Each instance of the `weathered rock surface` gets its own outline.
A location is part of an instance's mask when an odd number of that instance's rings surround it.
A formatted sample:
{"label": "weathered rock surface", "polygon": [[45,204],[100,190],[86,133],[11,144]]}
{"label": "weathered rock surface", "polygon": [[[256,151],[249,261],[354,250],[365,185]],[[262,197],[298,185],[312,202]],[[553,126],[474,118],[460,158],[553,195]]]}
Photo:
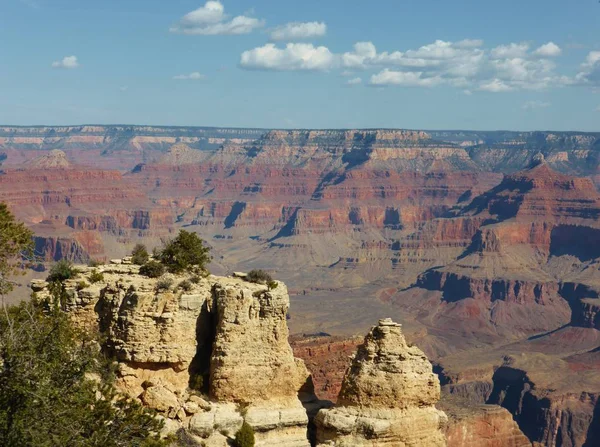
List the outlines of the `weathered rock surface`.
{"label": "weathered rock surface", "polygon": [[444,413],[436,409],[435,405],[440,397],[440,385],[427,358],[420,349],[406,343],[399,324],[393,323],[389,318],[380,321],[365,338],[344,378],[336,407],[320,411],[316,418],[318,445],[345,446],[446,446],[443,429],[447,419]]}
{"label": "weathered rock surface", "polygon": [[[139,275],[139,268],[128,261],[115,259],[111,264],[92,268],[80,266],[76,277],[66,282],[66,301],[64,305],[76,324],[89,330],[98,330],[106,339],[104,348],[119,360],[118,386],[169,421],[165,429],[172,432],[181,429],[192,445],[227,445],[227,439],[233,437],[244,421],[248,422],[256,432],[257,446],[309,447],[307,435],[308,414],[298,396],[317,404],[310,386],[309,374],[302,360],[294,358],[288,339],[286,317],[289,307],[289,298],[285,284],[278,282],[275,288],[247,282],[242,279],[211,276],[206,278],[167,274],[156,280]],[[45,282],[37,281],[31,283],[38,300],[53,300]],[[94,283],[92,273],[103,278]]]}
{"label": "weathered rock surface", "polygon": [[341,337],[313,336],[306,337],[294,336],[290,340],[295,356],[302,359],[311,373],[314,384],[315,392],[319,398],[335,402],[339,394],[346,369],[350,366],[351,360],[358,346],[362,343],[363,339],[358,337],[346,338]]}
{"label": "weathered rock surface", "polygon": [[437,406],[444,411],[449,419],[446,431],[447,447],[532,447],[532,443],[522,432],[509,411],[497,405],[486,405],[478,404],[446,394]]}

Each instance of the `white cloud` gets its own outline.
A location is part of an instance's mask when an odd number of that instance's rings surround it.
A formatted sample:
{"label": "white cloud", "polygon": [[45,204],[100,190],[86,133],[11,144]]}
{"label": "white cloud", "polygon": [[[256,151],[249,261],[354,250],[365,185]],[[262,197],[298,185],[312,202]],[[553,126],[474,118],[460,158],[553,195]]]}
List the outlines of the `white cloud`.
{"label": "white cloud", "polygon": [[552,42],[548,42],[535,50],[533,54],[538,56],[545,57],[554,57],[559,56],[562,52],[561,48],[557,45]]}
{"label": "white cloud", "polygon": [[479,71],[483,55],[483,51],[477,48],[481,41],[469,40],[455,43],[438,40],[431,44],[423,46],[416,50],[386,52],[378,53],[375,45],[371,42],[359,42],[354,45],[354,51],[343,53],[342,58],[342,65],[347,68],[364,69],[374,66],[390,66],[403,67],[404,71],[422,71],[426,70],[443,71],[450,77],[460,77],[472,74]]}
{"label": "white cloud", "polygon": [[579,73],[575,76],[574,84],[585,85],[600,86],[600,51],[591,51],[587,56],[586,61],[581,65],[581,69]]}
{"label": "white cloud", "polygon": [[551,103],[537,100],[531,100],[533,101],[529,101],[525,102],[522,106],[522,109],[527,110],[532,110],[536,109],[547,108],[551,106]]}
{"label": "white cloud", "polygon": [[74,69],[79,67],[79,65],[78,60],[76,56],[72,55],[73,56],[67,56],[62,59],[63,60],[53,62],[52,65],[53,68],[70,69]]}
{"label": "white cloud", "polygon": [[229,18],[225,13],[223,4],[217,0],[210,0],[203,6],[189,13],[182,17],[177,25],[171,27],[170,32],[192,35],[237,35],[250,33],[256,29],[264,26],[264,21],[243,15],[237,16],[229,20]]}
{"label": "white cloud", "polygon": [[513,88],[500,79],[492,79],[487,81],[482,82],[479,87],[478,90],[491,92],[496,93],[503,92],[507,92],[513,90]]}
{"label": "white cloud", "polygon": [[507,45],[502,45],[498,46],[491,50],[491,58],[494,59],[521,58],[525,57],[529,49],[529,44],[525,43],[511,43]]}
{"label": "white cloud", "polygon": [[485,91],[497,93],[521,90],[540,90],[571,85],[600,85],[600,51],[590,52],[578,75],[569,77],[557,74],[557,64],[551,59],[561,54],[561,48],[552,42],[533,47],[528,43],[510,43],[486,49],[482,40],[467,39],[455,42],[438,40],[415,49],[406,49],[391,51],[379,51],[372,41],[356,42],[351,51],[335,54],[323,46],[316,47],[311,44],[289,44],[283,49],[272,43],[244,52],[241,58],[240,67],[248,69],[277,70],[328,70],[339,68],[342,76],[356,78],[356,71],[377,70],[369,79],[368,84],[382,86],[391,85],[421,87],[433,87],[443,85],[470,92]]}
{"label": "white cloud", "polygon": [[125,92],[130,88],[127,86],[122,86],[118,88],[120,89],[119,90],[123,92]]}
{"label": "white cloud", "polygon": [[334,67],[336,63],[335,57],[328,48],[323,46],[315,47],[314,45],[305,43],[288,43],[285,48],[279,48],[271,43],[266,44],[266,45],[249,50],[241,54],[240,67],[246,69],[281,71],[326,71]]}
{"label": "white cloud", "polygon": [[440,84],[444,82],[442,78],[438,77],[427,77],[421,72],[409,72],[395,71],[388,69],[384,69],[379,73],[372,76],[371,75],[370,84],[375,86],[396,85],[411,87],[432,87]]}
{"label": "white cloud", "polygon": [[509,84],[513,87],[527,89],[543,89],[560,83],[558,77],[554,74],[555,64],[547,59],[534,60],[519,58],[495,60],[490,62],[497,78]]}
{"label": "white cloud", "polygon": [[274,41],[295,41],[316,38],[325,36],[327,31],[327,27],[325,23],[321,22],[307,22],[303,23],[299,22],[293,22],[277,27],[271,31],[270,38]]}
{"label": "white cloud", "polygon": [[205,79],[204,75],[198,72],[193,72],[189,74],[183,74],[174,76],[173,79],[178,80],[200,80]]}
{"label": "white cloud", "polygon": [[349,79],[346,83],[348,85],[358,85],[362,83],[362,78],[358,77],[354,77],[356,78]]}

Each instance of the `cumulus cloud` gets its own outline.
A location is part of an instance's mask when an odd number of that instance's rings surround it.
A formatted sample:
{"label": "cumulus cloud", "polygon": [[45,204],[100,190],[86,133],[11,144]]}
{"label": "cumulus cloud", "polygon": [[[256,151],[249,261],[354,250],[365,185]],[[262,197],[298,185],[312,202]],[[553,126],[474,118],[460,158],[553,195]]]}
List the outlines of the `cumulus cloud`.
{"label": "cumulus cloud", "polygon": [[512,44],[498,46],[491,50],[491,58],[494,59],[522,58],[526,56],[529,49],[529,44],[525,43],[510,43]]}
{"label": "cumulus cloud", "polygon": [[193,72],[189,74],[183,74],[174,76],[173,79],[178,80],[200,80],[205,79],[204,75],[198,72]]}
{"label": "cumulus cloud", "polygon": [[362,78],[358,77],[354,77],[356,78],[349,79],[346,83],[348,85],[358,85],[362,83]]}
{"label": "cumulus cloud", "polygon": [[478,89],[482,91],[486,91],[494,93],[507,92],[513,90],[513,88],[502,80],[495,78],[481,83]]}
{"label": "cumulus cloud", "polygon": [[240,68],[255,70],[290,71],[326,71],[334,67],[336,62],[335,57],[327,47],[322,46],[316,47],[312,44],[302,43],[288,43],[285,48],[278,48],[275,44],[270,43],[241,53]]}
{"label": "cumulus cloud", "polygon": [[521,89],[539,90],[557,85],[565,85],[571,82],[567,78],[558,76],[555,71],[557,65],[548,58],[558,55],[561,48],[550,42],[531,52],[529,44],[523,43],[513,43],[498,46],[489,50],[482,48],[483,44],[481,40],[468,39],[456,42],[437,40],[432,43],[413,50],[386,52],[379,52],[372,42],[359,42],[354,45],[353,51],[341,54],[341,63],[343,67],[355,70],[364,70],[376,67],[383,67],[382,71],[371,77],[371,84],[431,87],[444,84],[470,91],[475,90],[494,92],[504,92]]}
{"label": "cumulus cloud", "polygon": [[256,29],[264,26],[265,21],[243,15],[237,16],[230,19],[225,13],[224,5],[219,0],[209,0],[201,7],[188,13],[180,19],[179,23],[169,29],[172,32],[190,35],[237,35],[250,33]]}
{"label": "cumulus cloud", "polygon": [[581,66],[580,72],[575,76],[574,83],[580,85],[585,85],[600,86],[600,51],[591,51],[587,56],[586,60]]}
{"label": "cumulus cloud", "polygon": [[53,62],[52,65],[53,68],[66,69],[74,69],[79,67],[79,65],[77,57],[73,55],[69,56],[65,56],[62,60]]}
{"label": "cumulus cloud", "polygon": [[527,110],[531,110],[538,109],[547,108],[551,106],[551,103],[537,100],[532,100],[534,101],[529,101],[525,102],[522,106],[522,109]]}
{"label": "cumulus cloud", "polygon": [[438,40],[431,44],[423,46],[416,50],[385,52],[378,53],[375,45],[371,42],[359,42],[354,45],[354,51],[343,53],[342,58],[342,63],[344,67],[355,69],[366,69],[373,66],[391,66],[402,67],[404,71],[423,71],[427,69],[438,71],[446,71],[449,76],[459,77],[479,71],[483,55],[483,51],[478,48],[480,41],[463,41],[455,43]]}
{"label": "cumulus cloud", "polygon": [[372,76],[371,75],[370,84],[375,86],[396,85],[411,87],[432,87],[443,83],[443,80],[439,77],[425,77],[422,72],[409,72],[395,71],[388,69],[384,69],[379,73]]}
{"label": "cumulus cloud", "polygon": [[293,22],[277,27],[271,31],[270,36],[271,40],[276,41],[296,41],[316,38],[325,36],[327,31],[327,27],[325,23],[321,22]]}
{"label": "cumulus cloud", "polygon": [[534,52],[534,55],[545,57],[555,57],[561,55],[562,51],[560,47],[552,42],[549,42],[537,48]]}
{"label": "cumulus cloud", "polygon": [[484,47],[484,41],[477,39],[467,39],[455,42],[438,40],[418,48],[389,51],[380,51],[372,41],[356,42],[351,51],[335,54],[326,47],[309,44],[291,43],[282,49],[272,43],[244,52],[241,58],[240,67],[248,69],[275,70],[328,70],[339,68],[343,76],[356,79],[356,73],[362,71],[375,71],[367,77],[369,85],[384,86],[391,85],[413,87],[434,87],[444,85],[471,92],[482,91],[497,93],[521,90],[540,90],[571,85],[585,85],[600,86],[600,51],[592,51],[581,66],[578,75],[570,77],[558,74],[556,62],[552,59],[562,54],[561,48],[551,41],[539,46],[532,46],[528,43],[509,43],[489,48]]}

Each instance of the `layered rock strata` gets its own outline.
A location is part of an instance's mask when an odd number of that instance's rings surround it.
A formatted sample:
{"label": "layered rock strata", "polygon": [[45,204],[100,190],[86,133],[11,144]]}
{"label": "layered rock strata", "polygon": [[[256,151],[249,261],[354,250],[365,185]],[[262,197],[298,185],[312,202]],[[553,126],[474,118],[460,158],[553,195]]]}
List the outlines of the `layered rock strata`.
{"label": "layered rock strata", "polygon": [[[245,420],[255,429],[257,446],[308,447],[307,431],[308,419],[307,412],[298,397],[300,392],[306,401],[315,400],[311,392],[309,375],[302,361],[294,358],[288,339],[286,317],[289,307],[289,298],[285,285],[278,281],[275,288],[247,282],[242,279],[211,276],[206,278],[190,275],[166,275],[156,280],[139,275],[139,268],[128,261],[115,260],[110,264],[94,268],[81,266],[76,277],[67,281],[64,306],[76,324],[90,331],[98,330],[106,340],[104,348],[119,360],[118,386],[166,419],[166,431],[175,432],[190,445],[226,446]],[[32,285],[38,300],[53,300],[46,282],[35,280]]]}
{"label": "layered rock strata", "polygon": [[446,430],[447,447],[532,447],[532,443],[522,432],[509,411],[497,405],[491,405],[475,404],[455,396],[445,395],[438,405],[448,416],[449,420]]}
{"label": "layered rock strata", "polygon": [[321,410],[316,417],[317,435],[317,446],[446,446],[443,430],[447,419],[444,413],[436,409],[435,405],[440,397],[440,385],[427,358],[419,348],[407,344],[402,333],[401,326],[385,318],[369,332],[345,375],[336,408]]}

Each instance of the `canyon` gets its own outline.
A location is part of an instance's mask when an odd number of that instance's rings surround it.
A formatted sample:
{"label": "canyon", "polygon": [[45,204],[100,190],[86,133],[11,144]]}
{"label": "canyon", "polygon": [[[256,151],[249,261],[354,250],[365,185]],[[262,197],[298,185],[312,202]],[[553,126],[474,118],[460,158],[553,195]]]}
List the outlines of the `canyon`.
{"label": "canyon", "polygon": [[[486,132],[398,130],[280,130],[130,126],[82,126],[74,127],[0,127],[1,176],[0,199],[36,233],[36,249],[45,263],[64,258],[79,262],[110,259],[128,254],[135,243],[142,242],[152,248],[182,228],[199,233],[212,248],[211,271],[219,276],[262,267],[287,284],[292,305],[288,318],[295,355],[304,359],[312,372],[317,396],[336,401],[351,354],[377,320],[389,317],[401,324],[404,338],[423,349],[441,380],[441,409],[446,401],[450,419],[485,432],[486,423],[503,427],[507,445],[525,445],[514,421],[529,440],[540,445],[588,446],[597,443],[600,388],[598,350],[600,346],[600,196],[596,190],[600,175],[600,134],[568,132]],[[476,408],[472,413],[452,409],[465,400]],[[28,295],[26,288],[17,288],[15,299]],[[460,439],[459,429],[447,439]]]}
{"label": "canyon", "polygon": [[[455,446],[473,445],[523,447],[530,445],[507,411],[494,404],[473,412],[471,403],[457,401],[440,403],[440,382],[425,354],[404,338],[401,325],[388,318],[380,320],[357,346],[351,365],[344,374],[337,403],[318,399],[314,392],[312,375],[300,358],[295,357],[289,343],[286,317],[291,305],[285,284],[279,281],[266,285],[249,282],[246,274],[240,273],[227,277],[189,273],[165,274],[158,278],[145,277],[129,257],[90,267],[79,264],[73,277],[64,281],[59,303],[77,328],[100,336],[100,349],[115,359],[116,384],[119,390],[153,411],[164,423],[161,434],[170,437],[176,445],[226,447],[245,423],[253,430],[257,446],[307,447],[311,445],[396,446],[404,445]],[[58,305],[55,286],[43,280],[32,280],[31,285],[36,302],[44,307]]]}

